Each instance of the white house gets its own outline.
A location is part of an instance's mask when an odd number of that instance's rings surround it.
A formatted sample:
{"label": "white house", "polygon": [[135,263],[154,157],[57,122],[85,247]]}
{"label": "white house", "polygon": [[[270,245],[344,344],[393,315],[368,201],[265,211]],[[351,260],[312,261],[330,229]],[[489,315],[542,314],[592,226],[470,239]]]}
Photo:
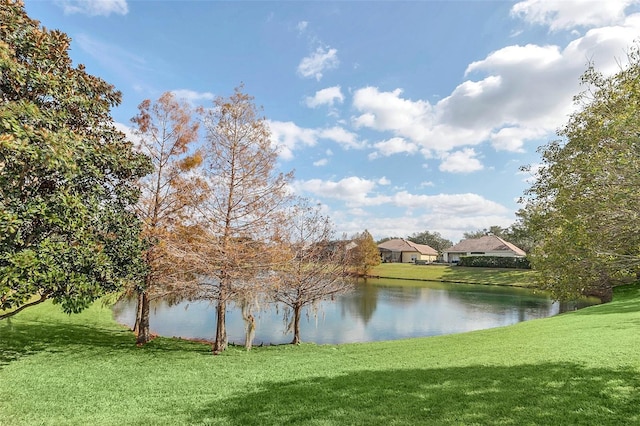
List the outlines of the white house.
{"label": "white house", "polygon": [[473,239],[466,239],[451,247],[443,251],[443,260],[450,263],[457,262],[464,256],[489,256],[512,257],[525,257],[526,253],[516,246],[494,235],[487,235],[482,237]]}

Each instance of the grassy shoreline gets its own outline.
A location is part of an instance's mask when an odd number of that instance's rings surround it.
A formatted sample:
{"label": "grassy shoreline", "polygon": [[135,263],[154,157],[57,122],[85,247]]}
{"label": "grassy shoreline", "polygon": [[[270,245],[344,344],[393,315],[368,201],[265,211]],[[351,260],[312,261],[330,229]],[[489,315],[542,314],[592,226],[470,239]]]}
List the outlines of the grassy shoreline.
{"label": "grassy shoreline", "polygon": [[418,265],[406,263],[385,263],[374,267],[368,275],[373,278],[398,279],[422,281],[433,281],[451,283],[510,286],[528,288],[536,287],[533,280],[534,272],[531,270],[496,268],[465,267],[440,264]]}
{"label": "grassy shoreline", "polygon": [[280,346],[256,348],[248,353],[236,346],[219,356],[211,356],[208,345],[160,337],[144,347],[136,348],[133,333],[114,322],[110,309],[97,304],[79,315],[65,315],[49,302],[25,311],[0,326],[0,425],[145,425],[149,424],[196,425],[296,424],[323,425],[363,424],[384,425],[436,424],[440,425],[535,424],[640,424],[640,332],[640,286],[617,287],[613,302],[549,318],[524,322],[511,326],[454,335],[360,344]]}

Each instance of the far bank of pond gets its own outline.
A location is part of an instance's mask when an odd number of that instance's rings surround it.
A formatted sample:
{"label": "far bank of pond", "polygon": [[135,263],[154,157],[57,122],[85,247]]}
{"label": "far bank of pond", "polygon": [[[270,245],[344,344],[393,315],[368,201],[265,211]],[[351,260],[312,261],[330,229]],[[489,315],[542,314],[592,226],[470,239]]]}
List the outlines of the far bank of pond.
{"label": "far bank of pond", "polygon": [[534,288],[534,271],[525,269],[494,268],[476,267],[464,267],[456,265],[434,263],[425,265],[418,265],[406,263],[383,263],[373,268],[369,273],[373,276],[383,278],[392,278],[425,281],[433,281],[455,283],[480,284],[530,288]]}
{"label": "far bank of pond", "polygon": [[[563,311],[574,309],[596,303],[593,299],[562,305],[551,300],[547,295],[522,288],[512,287],[446,283],[442,282],[389,279],[369,279],[356,286],[355,291],[305,310],[301,327],[301,337],[303,341],[321,344],[330,344],[377,341],[450,334],[504,326],[527,320],[551,316]],[[152,332],[163,336],[210,340],[215,336],[215,307],[208,302],[182,302],[173,306],[160,302],[153,305],[150,319]],[[293,336],[287,329],[286,314],[282,306],[270,304],[255,314],[257,327],[253,345],[289,343]],[[238,308],[230,305],[227,315],[227,331],[230,343],[244,344],[244,324]],[[135,301],[118,303],[114,309],[116,319],[122,323],[132,326],[135,316]]]}

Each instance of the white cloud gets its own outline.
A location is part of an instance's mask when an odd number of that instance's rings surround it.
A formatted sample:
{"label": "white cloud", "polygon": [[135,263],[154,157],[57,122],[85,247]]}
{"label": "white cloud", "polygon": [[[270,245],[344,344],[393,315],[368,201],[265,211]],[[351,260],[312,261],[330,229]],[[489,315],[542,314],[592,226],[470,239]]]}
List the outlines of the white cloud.
{"label": "white cloud", "polygon": [[389,185],[391,182],[388,178],[384,177],[382,177],[376,182],[380,185]]}
{"label": "white cloud", "polygon": [[335,101],[342,103],[344,100],[344,96],[341,91],[341,86],[334,86],[317,91],[313,97],[306,97],[306,105],[311,108],[314,108],[321,105],[326,105],[333,106]]}
{"label": "white cloud", "polygon": [[[373,232],[375,239],[393,236],[406,236],[418,231],[427,229],[438,232],[445,237],[455,242],[462,238],[463,233],[496,225],[506,227],[513,223],[514,218],[508,209],[499,204],[474,193],[423,195],[401,191],[389,196],[363,196],[362,191],[372,191],[376,188],[374,182],[352,177],[336,182],[328,182],[317,180],[297,183],[297,191],[306,191],[325,197],[344,201],[349,206],[347,210],[333,210],[329,212],[334,221],[339,224],[338,233],[345,233],[351,235],[366,228]],[[378,209],[387,207],[396,208],[394,215],[375,213],[369,210],[369,206],[378,206]],[[362,218],[366,216],[366,226],[363,225]]]}
{"label": "white cloud", "polygon": [[192,90],[186,89],[179,89],[177,90],[173,90],[171,91],[177,99],[180,99],[194,105],[199,103],[203,101],[210,101],[216,98],[212,93],[208,92],[197,92]]}
{"label": "white cloud", "polygon": [[[440,233],[444,237],[456,243],[461,240],[464,232],[469,232],[488,228],[494,225],[505,227],[510,226],[514,220],[513,216],[506,214],[482,214],[459,217],[448,214],[432,214],[427,211],[425,214],[405,215],[374,216],[370,214],[366,216],[366,227],[372,234],[375,240],[387,237],[405,237],[420,231],[427,230]],[[347,215],[336,216],[335,211],[331,217],[338,217],[340,221],[339,233],[344,233],[351,235],[364,229],[362,214],[357,216],[349,211]]]}
{"label": "white cloud", "polygon": [[[576,93],[580,74],[584,69],[585,55],[580,62],[568,61],[563,57],[558,46],[539,46],[530,44],[525,46],[509,46],[492,53],[484,59],[470,64],[467,68],[465,75],[482,72],[491,74],[481,80],[472,82],[468,81],[458,86],[449,96],[438,103],[438,109],[441,113],[441,120],[448,125],[470,129],[482,129],[485,133],[497,128],[516,124],[522,127],[541,128],[554,128],[565,119],[572,108],[572,96]],[[469,95],[470,90],[469,86],[473,86],[473,96]]]}
{"label": "white cloud", "polygon": [[297,194],[306,193],[330,199],[343,201],[350,207],[364,208],[364,207],[388,205],[437,215],[464,216],[487,215],[502,215],[509,213],[507,209],[498,203],[488,200],[477,194],[468,193],[460,194],[441,194],[435,195],[413,194],[403,190],[389,195],[379,195],[375,191],[379,185],[387,185],[391,183],[384,177],[377,181],[351,176],[338,181],[315,179],[293,182],[292,186]]}
{"label": "white cloud", "polygon": [[511,10],[511,14],[520,18],[529,23],[548,26],[551,31],[565,30],[577,27],[593,27],[618,24],[624,20],[625,10],[629,5],[637,4],[639,0],[618,0],[562,1],[534,0],[527,0],[515,4]]}
{"label": "white cloud", "polygon": [[319,160],[318,160],[314,162],[313,161],[313,165],[317,167],[324,166],[328,164],[328,159],[324,158]]}
{"label": "white cloud", "polygon": [[[640,14],[628,16],[620,25],[591,29],[563,47],[552,45],[543,46],[532,44],[506,46],[469,65],[464,73],[467,79],[456,87],[449,95],[433,104],[425,100],[404,99],[401,88],[386,92],[374,87],[365,87],[354,91],[353,107],[359,113],[351,119],[355,128],[367,128],[382,132],[391,132],[394,136],[418,145],[425,158],[440,157],[453,150],[489,142],[496,150],[523,152],[527,142],[549,137],[559,127],[564,124],[575,109],[573,98],[581,89],[579,83],[588,61],[593,61],[597,69],[607,75],[619,70],[620,65],[625,63],[627,50],[640,33]],[[462,154],[451,157],[442,167],[446,170],[461,170],[463,166],[450,164]],[[473,159],[463,170],[477,169],[482,165]],[[373,158],[381,156],[382,152],[373,154]]]}
{"label": "white cloud", "polygon": [[359,112],[363,110],[364,114],[354,118],[354,126],[359,127],[368,127],[382,131],[392,130],[403,136],[411,137],[412,129],[422,126],[429,126],[433,121],[431,105],[425,101],[413,101],[401,98],[402,89],[397,89],[392,92],[381,92],[377,87],[366,87],[355,91],[353,98],[353,105]]}
{"label": "white cloud", "polygon": [[369,155],[369,159],[375,159],[381,156],[387,157],[393,155],[402,153],[413,154],[418,151],[418,147],[416,144],[406,141],[404,138],[397,137],[384,141],[378,142],[373,145],[377,152],[374,152]]}
{"label": "white cloud", "polygon": [[357,134],[338,126],[328,128],[320,129],[316,131],[319,138],[330,140],[337,143],[346,149],[362,149],[367,146],[366,141],[360,141]]}
{"label": "white cloud", "polygon": [[371,203],[367,199],[367,194],[376,187],[376,182],[352,176],[343,179],[339,181],[326,181],[319,179],[313,179],[305,181],[296,181],[291,184],[298,194],[301,191],[328,198],[341,200],[351,204],[363,205]]}
{"label": "white cloud", "polygon": [[294,156],[292,152],[302,146],[314,146],[317,142],[316,130],[302,128],[291,122],[269,121],[267,123],[271,132],[272,145],[276,146],[279,150],[279,157],[285,160],[291,160]]}
{"label": "white cloud", "polygon": [[[356,133],[350,132],[343,128],[338,126],[320,129],[312,129],[299,127],[294,122],[267,121],[271,132],[272,144],[280,150],[280,157],[284,160],[290,160],[294,158],[294,151],[298,150],[306,146],[315,146],[319,139],[323,139],[332,141],[340,145],[345,149],[361,149],[366,147],[366,141],[359,141]],[[326,155],[334,154],[328,149]]]}
{"label": "white cloud", "polygon": [[355,109],[363,113],[352,119],[353,123],[357,128],[365,127],[380,131],[391,131],[395,136],[405,138],[422,147],[421,152],[426,158],[430,158],[432,151],[446,152],[457,146],[477,144],[485,140],[489,135],[489,129],[484,129],[457,127],[441,121],[442,112],[428,102],[422,100],[414,101],[402,98],[402,89],[396,89],[391,92],[382,92],[377,88],[368,87],[355,91],[353,103]]}
{"label": "white cloud", "polygon": [[543,131],[539,131],[535,129],[525,129],[518,127],[505,127],[490,135],[491,144],[496,151],[524,152],[523,146],[526,140],[532,140],[542,138],[547,134]]}
{"label": "white cloud", "polygon": [[107,16],[113,13],[122,15],[126,15],[128,12],[127,0],[56,0],[55,2],[58,6],[62,7],[65,14],[73,14],[77,13],[84,14],[91,16]]}
{"label": "white cloud", "polygon": [[337,55],[337,50],[333,48],[326,50],[322,47],[318,47],[310,56],[303,58],[298,66],[297,70],[300,75],[306,78],[315,78],[319,81],[322,77],[325,70],[338,68],[339,62]]}
{"label": "white cloud", "polygon": [[455,194],[419,195],[409,193],[405,191],[400,191],[391,198],[391,202],[396,206],[403,207],[425,211],[429,211],[432,214],[441,214],[460,217],[464,216],[487,215],[496,215],[508,213],[508,209],[498,203],[486,199],[480,195],[471,193]]}
{"label": "white cloud", "polygon": [[444,172],[459,173],[468,173],[478,171],[483,169],[482,163],[476,158],[477,154],[473,148],[467,148],[462,150],[451,153],[447,153],[443,155],[443,159],[439,167],[439,170]]}

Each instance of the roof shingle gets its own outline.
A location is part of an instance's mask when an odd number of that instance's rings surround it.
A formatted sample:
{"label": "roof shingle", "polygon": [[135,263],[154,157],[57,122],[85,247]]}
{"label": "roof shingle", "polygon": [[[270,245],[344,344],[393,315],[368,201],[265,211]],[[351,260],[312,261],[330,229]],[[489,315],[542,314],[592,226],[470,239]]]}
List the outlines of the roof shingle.
{"label": "roof shingle", "polygon": [[438,254],[436,250],[431,247],[427,245],[417,244],[407,240],[401,239],[393,239],[382,243],[378,245],[378,247],[384,249],[397,252],[407,252],[416,251],[424,255],[430,255],[437,256]]}

